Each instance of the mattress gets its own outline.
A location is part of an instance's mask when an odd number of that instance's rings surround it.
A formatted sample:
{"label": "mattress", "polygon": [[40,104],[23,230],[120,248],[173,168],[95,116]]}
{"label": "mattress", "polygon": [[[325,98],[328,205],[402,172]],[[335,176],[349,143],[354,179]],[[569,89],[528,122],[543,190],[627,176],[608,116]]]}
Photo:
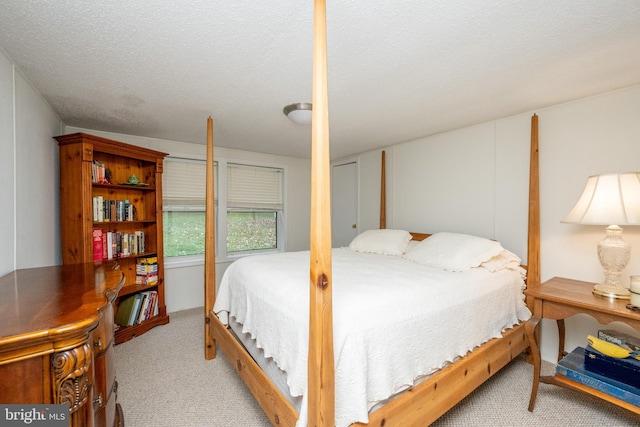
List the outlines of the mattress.
{"label": "mattress", "polygon": [[[524,304],[522,275],[516,268],[492,272],[480,267],[454,273],[417,264],[396,256],[358,253],[345,249],[334,249],[332,255],[334,346],[336,382],[336,426],[345,426],[355,422],[368,422],[367,414],[374,406],[414,384],[419,378],[429,375],[530,316]],[[309,271],[309,251],[242,258],[230,266],[223,277],[214,310],[224,323],[229,317],[242,325],[237,334],[251,339],[267,359],[285,375],[280,379],[299,412],[298,426],[306,425]]]}

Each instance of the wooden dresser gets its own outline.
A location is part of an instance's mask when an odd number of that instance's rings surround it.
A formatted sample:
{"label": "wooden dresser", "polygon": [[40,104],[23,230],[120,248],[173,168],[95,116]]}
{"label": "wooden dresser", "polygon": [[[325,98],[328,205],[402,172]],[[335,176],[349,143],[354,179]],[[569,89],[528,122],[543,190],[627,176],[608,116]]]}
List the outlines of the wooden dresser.
{"label": "wooden dresser", "polygon": [[122,411],[117,401],[117,383],[115,379],[113,303],[124,283],[124,276],[115,263],[88,263],[17,270],[0,278],[0,404],[70,404],[70,426],[124,426]]}

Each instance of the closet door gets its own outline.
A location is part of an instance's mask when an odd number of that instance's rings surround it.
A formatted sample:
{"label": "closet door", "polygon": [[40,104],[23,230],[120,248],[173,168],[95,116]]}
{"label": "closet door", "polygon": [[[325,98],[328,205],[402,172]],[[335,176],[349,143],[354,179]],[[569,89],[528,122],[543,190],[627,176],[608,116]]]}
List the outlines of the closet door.
{"label": "closet door", "polygon": [[358,233],[358,166],[356,161],[332,166],[332,247],[336,247],[347,246]]}

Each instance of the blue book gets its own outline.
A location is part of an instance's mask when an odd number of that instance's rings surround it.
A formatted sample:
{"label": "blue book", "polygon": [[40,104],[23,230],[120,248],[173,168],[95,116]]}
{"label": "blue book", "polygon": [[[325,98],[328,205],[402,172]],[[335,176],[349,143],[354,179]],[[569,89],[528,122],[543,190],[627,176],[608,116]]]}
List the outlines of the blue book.
{"label": "blue book", "polygon": [[608,377],[624,383],[636,388],[640,388],[640,361],[632,357],[628,357],[623,359],[619,358],[614,358],[603,354],[594,349],[590,346],[585,347],[585,369],[594,373]]}
{"label": "blue book", "polygon": [[557,374],[605,393],[611,396],[636,406],[640,406],[640,389],[596,373],[586,370],[584,365],[585,359],[585,348],[578,347],[557,363],[556,370]]}

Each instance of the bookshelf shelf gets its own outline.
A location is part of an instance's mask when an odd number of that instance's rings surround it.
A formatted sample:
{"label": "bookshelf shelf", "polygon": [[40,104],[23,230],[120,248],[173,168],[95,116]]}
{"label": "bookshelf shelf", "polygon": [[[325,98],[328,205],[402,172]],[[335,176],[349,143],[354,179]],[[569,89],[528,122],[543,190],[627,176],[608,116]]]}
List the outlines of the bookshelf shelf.
{"label": "bookshelf shelf", "polygon": [[157,290],[158,285],[152,285],[136,284],[132,284],[134,285],[124,286],[122,289],[121,294],[123,295],[127,295],[135,293],[142,291]]}
{"label": "bookshelf shelf", "polygon": [[557,374],[555,375],[542,377],[543,382],[547,384],[552,384],[569,389],[586,393],[604,400],[606,400],[616,405],[640,415],[640,409],[639,407],[612,396],[608,395],[608,394],[562,376]]}
{"label": "bookshelf shelf", "polygon": [[[90,262],[99,263],[103,261],[116,262],[125,276],[125,284],[120,291],[115,304],[116,317],[121,300],[129,295],[152,290],[157,293],[155,314],[149,319],[133,325],[118,328],[115,334],[115,344],[126,341],[155,327],[169,322],[165,304],[162,228],[162,176],[165,153],[83,133],[56,136],[60,152],[60,193],[62,260],[63,264],[73,264]],[[151,285],[136,283],[136,267],[140,260],[151,256],[156,259],[157,281]],[[138,181],[137,185],[126,184],[134,179]]]}
{"label": "bookshelf shelf", "polygon": [[102,188],[110,190],[121,190],[134,191],[149,192],[156,191],[155,186],[137,186],[121,184],[111,184],[95,183],[95,182],[91,184],[95,188]]}
{"label": "bookshelf shelf", "polygon": [[625,323],[640,332],[640,314],[626,308],[627,301],[602,297],[592,293],[594,283],[564,278],[555,277],[542,284],[537,288],[528,290],[524,293],[530,298],[533,315],[526,323],[525,328],[530,345],[534,368],[534,374],[529,405],[529,411],[533,411],[535,404],[539,383],[551,384],[578,391],[597,397],[640,415],[640,407],[628,403],[610,395],[557,374],[552,376],[541,376],[541,359],[536,330],[540,320],[544,318],[556,320],[558,326],[559,338],[558,361],[567,355],[564,348],[565,342],[565,332],[564,319],[577,314],[586,314],[594,318],[601,324],[605,325],[615,321]]}

